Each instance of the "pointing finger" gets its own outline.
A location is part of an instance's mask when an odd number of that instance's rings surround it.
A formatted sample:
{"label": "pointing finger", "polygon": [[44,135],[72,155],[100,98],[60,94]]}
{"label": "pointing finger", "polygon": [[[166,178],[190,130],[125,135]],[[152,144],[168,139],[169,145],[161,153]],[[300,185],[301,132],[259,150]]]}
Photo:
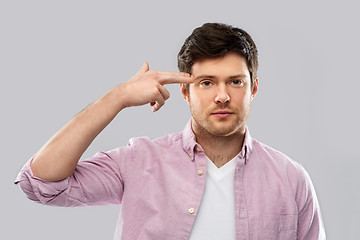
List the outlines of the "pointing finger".
{"label": "pointing finger", "polygon": [[169,84],[173,84],[180,83],[189,84],[194,82],[194,80],[189,73],[179,72],[173,72],[157,71],[157,78],[158,82],[162,85]]}
{"label": "pointing finger", "polygon": [[167,75],[169,76],[164,76],[164,79],[160,82],[162,85],[167,84],[176,84],[178,83],[189,84],[194,82],[194,78],[189,74],[188,73],[178,72],[180,73],[173,74]]}

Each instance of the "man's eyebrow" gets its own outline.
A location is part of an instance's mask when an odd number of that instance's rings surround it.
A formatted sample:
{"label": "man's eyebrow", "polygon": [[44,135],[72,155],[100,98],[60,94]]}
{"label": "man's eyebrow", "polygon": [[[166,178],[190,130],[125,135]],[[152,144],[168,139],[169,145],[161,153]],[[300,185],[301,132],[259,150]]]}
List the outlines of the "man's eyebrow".
{"label": "man's eyebrow", "polygon": [[[196,77],[195,80],[207,78],[205,79],[215,79],[216,77],[212,75],[200,75]],[[248,76],[244,74],[237,74],[235,75],[230,76],[227,78],[232,79],[241,78],[245,78]]]}
{"label": "man's eyebrow", "polygon": [[216,77],[212,75],[200,75],[196,77],[195,80],[207,78],[208,79],[213,79]]}
{"label": "man's eyebrow", "polygon": [[244,74],[237,74],[239,75],[234,75],[229,77],[230,79],[239,78],[245,78],[248,76]]}

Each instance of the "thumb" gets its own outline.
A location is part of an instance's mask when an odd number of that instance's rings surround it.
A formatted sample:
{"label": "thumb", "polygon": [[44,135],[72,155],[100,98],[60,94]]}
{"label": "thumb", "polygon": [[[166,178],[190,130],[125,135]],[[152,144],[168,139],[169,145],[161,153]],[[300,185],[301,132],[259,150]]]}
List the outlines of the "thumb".
{"label": "thumb", "polygon": [[137,73],[139,74],[140,73],[144,73],[149,71],[149,66],[148,62],[144,62],[144,64],[143,65]]}

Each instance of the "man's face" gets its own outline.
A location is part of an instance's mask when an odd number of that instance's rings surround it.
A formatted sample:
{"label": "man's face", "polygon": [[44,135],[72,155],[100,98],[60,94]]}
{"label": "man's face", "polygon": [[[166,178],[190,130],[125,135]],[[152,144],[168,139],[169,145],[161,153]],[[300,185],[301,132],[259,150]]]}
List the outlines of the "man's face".
{"label": "man's face", "polygon": [[240,55],[234,53],[230,53],[221,58],[213,59],[207,59],[193,63],[192,72],[195,82],[189,86],[189,92],[187,92],[185,85],[181,85],[181,91],[184,97],[189,104],[192,116],[192,128],[195,134],[210,134],[214,136],[229,136],[233,134],[243,134],[245,131],[247,118],[250,112],[250,103],[257,91],[258,82],[257,78],[254,84],[253,89],[251,89],[251,83],[250,74],[247,67],[246,60]]}

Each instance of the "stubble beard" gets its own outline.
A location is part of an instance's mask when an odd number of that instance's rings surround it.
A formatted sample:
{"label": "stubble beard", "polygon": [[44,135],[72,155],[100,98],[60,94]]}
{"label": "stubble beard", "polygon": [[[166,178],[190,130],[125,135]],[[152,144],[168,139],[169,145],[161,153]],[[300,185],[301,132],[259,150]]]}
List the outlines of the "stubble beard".
{"label": "stubble beard", "polygon": [[[193,121],[196,121],[192,124],[194,133],[205,137],[206,136],[213,138],[221,138],[244,134],[246,126],[246,122],[248,113],[241,113],[239,109],[234,109],[234,116],[232,116],[228,119],[217,119],[213,116],[211,116],[211,111],[206,111],[206,114],[202,114],[194,111],[192,106],[190,105],[191,112]],[[246,112],[251,109],[246,108],[245,111]]]}

